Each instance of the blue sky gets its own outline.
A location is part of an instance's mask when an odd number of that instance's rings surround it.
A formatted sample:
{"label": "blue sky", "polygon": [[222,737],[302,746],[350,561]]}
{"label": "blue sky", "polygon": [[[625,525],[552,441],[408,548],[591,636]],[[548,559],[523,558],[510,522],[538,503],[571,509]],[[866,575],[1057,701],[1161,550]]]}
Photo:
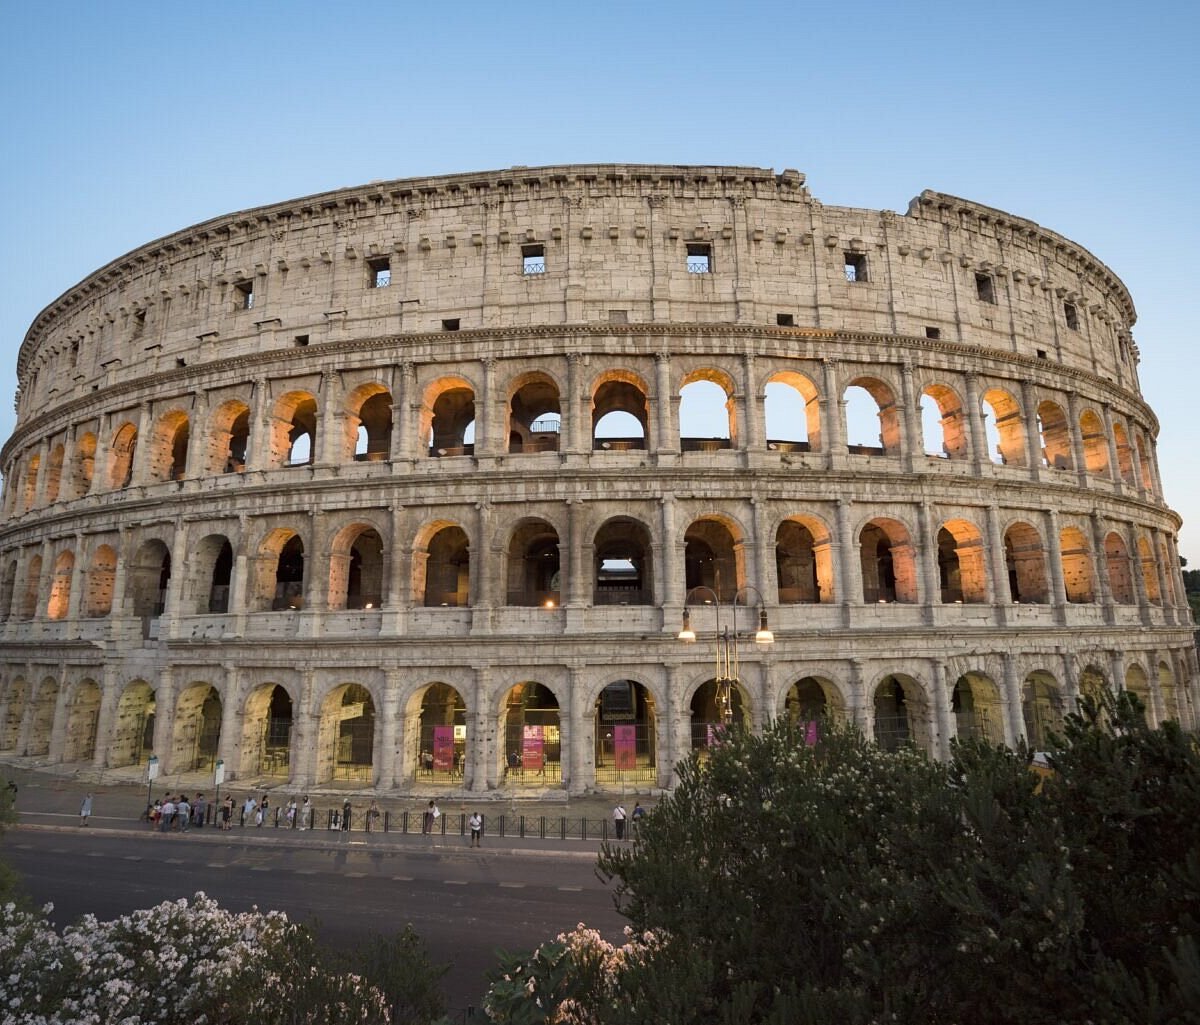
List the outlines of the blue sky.
{"label": "blue sky", "polygon": [[15,355],[32,317],[68,287],[118,255],[162,235],[221,213],[371,180],[527,165],[604,161],[751,165],[804,171],[813,194],[826,204],[900,210],[925,187],[956,194],[1030,218],[1086,246],[1125,280],[1137,304],[1142,390],[1162,421],[1159,455],[1168,500],[1185,518],[1180,552],[1200,568],[1200,475],[1195,474],[1195,343],[1200,321],[1200,172],[1198,152],[1200,15],[1194,3],[902,3],[627,2],[428,5],[413,3],[34,3],[0,0],[0,129],[7,157],[0,166],[4,243],[0,248],[0,438],[12,431]]}

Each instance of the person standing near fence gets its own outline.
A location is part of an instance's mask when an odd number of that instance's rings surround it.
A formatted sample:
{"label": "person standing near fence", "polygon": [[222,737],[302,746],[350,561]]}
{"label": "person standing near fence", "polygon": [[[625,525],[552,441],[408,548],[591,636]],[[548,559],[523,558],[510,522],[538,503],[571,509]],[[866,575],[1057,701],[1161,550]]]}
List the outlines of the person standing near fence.
{"label": "person standing near fence", "polygon": [[80,827],[87,827],[89,819],[92,812],[93,800],[93,795],[89,791],[85,796],[81,804],[80,813]]}
{"label": "person standing near fence", "polygon": [[482,816],[476,811],[469,817],[468,824],[470,829],[471,847],[481,847],[482,823]]}
{"label": "person standing near fence", "polygon": [[342,832],[348,834],[351,827],[351,815],[352,807],[349,798],[346,798],[343,803],[341,817],[341,828]]}
{"label": "person standing near fence", "polygon": [[300,828],[302,831],[310,829],[312,821],[312,805],[309,797],[305,794],[300,811]]}
{"label": "person standing near fence", "polygon": [[614,808],[612,814],[616,839],[620,841],[624,839],[626,816],[626,811],[622,803],[618,803]]}

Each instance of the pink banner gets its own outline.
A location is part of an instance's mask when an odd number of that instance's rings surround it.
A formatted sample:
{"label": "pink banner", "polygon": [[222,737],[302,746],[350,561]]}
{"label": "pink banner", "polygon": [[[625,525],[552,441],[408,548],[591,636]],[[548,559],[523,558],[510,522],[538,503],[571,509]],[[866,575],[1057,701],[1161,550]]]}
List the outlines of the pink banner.
{"label": "pink banner", "polygon": [[819,737],[818,722],[814,720],[804,723],[804,741],[806,746],[814,746],[817,744]]}
{"label": "pink banner", "polygon": [[544,748],[543,726],[538,725],[527,725],[523,727],[522,746],[522,754],[523,766],[525,770],[539,770],[543,768]]}
{"label": "pink banner", "polygon": [[636,727],[632,725],[613,726],[614,754],[616,767],[620,770],[634,769],[636,764]]}
{"label": "pink banner", "polygon": [[454,763],[454,738],[452,725],[433,726],[433,750],[434,768],[439,771],[452,771]]}

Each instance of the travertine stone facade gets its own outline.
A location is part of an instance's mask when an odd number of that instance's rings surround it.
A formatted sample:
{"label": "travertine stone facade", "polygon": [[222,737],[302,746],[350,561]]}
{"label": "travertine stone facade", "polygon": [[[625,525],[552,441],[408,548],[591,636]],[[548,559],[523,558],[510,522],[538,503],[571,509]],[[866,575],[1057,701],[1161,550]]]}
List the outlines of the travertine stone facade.
{"label": "travertine stone facade", "polygon": [[[721,719],[715,677],[733,675],[731,716],[755,729],[771,717],[851,716],[886,745],[912,740],[939,756],[963,732],[1037,744],[1082,692],[1107,687],[1138,691],[1151,718],[1197,726],[1197,669],[1176,549],[1177,516],[1164,503],[1155,455],[1156,419],[1139,393],[1133,303],[1121,282],[1087,250],[1029,221],[952,196],[923,192],[904,214],[822,206],[797,172],[749,168],[606,165],[541,168],[375,183],[217,218],[143,246],[93,273],[40,313],[19,351],[18,426],[0,454],[5,480],[0,546],[0,751],[100,766],[135,765],[154,753],[168,772],[224,762],[228,778],[272,777],[305,787],[347,778],[385,790],[667,786],[678,757],[710,742]],[[855,438],[852,411],[867,403],[879,436]],[[690,647],[676,638],[686,608],[700,640]],[[751,641],[761,611],[775,634],[771,645]]]}

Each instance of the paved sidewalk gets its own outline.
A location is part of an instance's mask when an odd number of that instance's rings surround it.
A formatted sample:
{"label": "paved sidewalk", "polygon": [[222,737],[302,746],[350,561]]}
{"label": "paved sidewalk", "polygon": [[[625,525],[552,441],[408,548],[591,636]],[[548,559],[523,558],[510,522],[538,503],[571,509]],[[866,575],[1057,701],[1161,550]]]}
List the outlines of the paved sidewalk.
{"label": "paved sidewalk", "polygon": [[[654,797],[608,795],[567,798],[561,791],[549,796],[497,791],[482,796],[426,793],[409,797],[377,796],[374,791],[330,788],[308,791],[314,809],[312,830],[286,829],[282,811],[291,797],[300,802],[305,794],[273,780],[243,781],[219,792],[221,801],[231,792],[235,800],[233,827],[226,832],[212,825],[164,834],[139,821],[150,797],[203,793],[210,803],[215,796],[210,776],[172,777],[156,780],[152,788],[114,774],[92,780],[54,767],[32,766],[21,759],[0,762],[0,779],[17,783],[18,830],[91,831],[150,836],[161,842],[241,843],[270,846],[289,845],[327,849],[345,847],[445,852],[470,849],[466,818],[477,810],[484,818],[483,850],[511,852],[537,857],[594,858],[606,840],[615,840],[611,810],[620,802],[631,816],[636,801],[650,809]],[[270,798],[272,822],[279,809],[279,825],[238,825],[242,801],[251,794],[260,800],[265,793]],[[348,798],[352,804],[351,831],[327,829],[330,816]],[[422,815],[432,795],[443,812],[432,835],[421,834]],[[374,799],[391,826],[383,831],[383,816],[370,834],[361,829],[365,813]],[[79,808],[87,792],[94,796],[88,826],[80,826]]]}

